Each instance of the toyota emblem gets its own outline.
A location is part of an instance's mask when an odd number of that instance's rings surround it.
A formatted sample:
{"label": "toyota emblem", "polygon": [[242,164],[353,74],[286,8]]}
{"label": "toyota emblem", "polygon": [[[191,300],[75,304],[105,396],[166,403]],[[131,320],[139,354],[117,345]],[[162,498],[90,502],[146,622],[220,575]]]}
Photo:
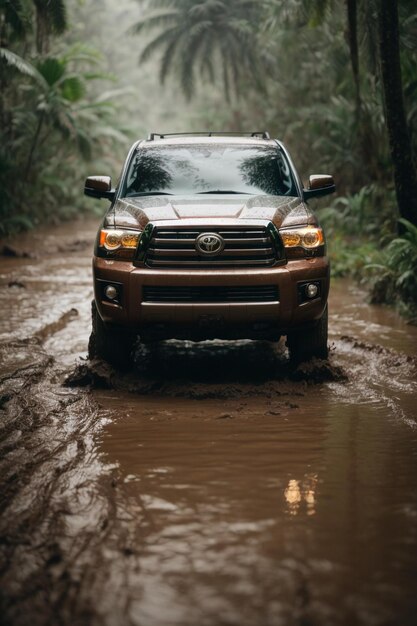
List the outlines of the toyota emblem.
{"label": "toyota emblem", "polygon": [[197,238],[195,244],[196,249],[200,254],[214,256],[219,254],[223,251],[225,243],[222,237],[215,233],[201,233]]}

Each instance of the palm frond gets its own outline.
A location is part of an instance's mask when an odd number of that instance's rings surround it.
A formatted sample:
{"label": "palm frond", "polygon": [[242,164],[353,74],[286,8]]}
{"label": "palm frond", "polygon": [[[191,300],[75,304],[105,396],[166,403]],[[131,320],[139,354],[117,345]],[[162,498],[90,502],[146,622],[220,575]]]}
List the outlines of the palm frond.
{"label": "palm frond", "polygon": [[180,37],[182,34],[179,28],[176,26],[166,31],[161,33],[148,43],[142,51],[140,57],[140,62],[144,63],[162,48],[169,45],[171,41]]}
{"label": "palm frond", "polygon": [[162,28],[166,26],[169,26],[175,23],[178,16],[178,11],[174,10],[173,11],[156,13],[156,12],[146,16],[135,24],[130,27],[128,32],[135,35],[140,34],[144,30],[150,30],[154,28]]}
{"label": "palm frond", "polygon": [[66,63],[75,63],[84,62],[88,64],[94,65],[98,65],[102,60],[102,55],[98,50],[87,44],[79,42],[77,42],[66,50],[60,58]]}
{"label": "palm frond", "polygon": [[221,14],[225,15],[227,11],[228,6],[224,1],[220,0],[206,0],[190,7],[189,12],[190,17],[197,20],[199,19],[203,20],[214,13]]}
{"label": "palm frond", "polygon": [[201,70],[203,75],[206,74],[210,82],[213,83],[215,82],[215,75],[213,54],[212,39],[211,37],[205,37],[203,47],[201,53]]}
{"label": "palm frond", "polygon": [[180,42],[180,38],[172,38],[172,41],[167,45],[160,62],[160,67],[159,78],[162,85],[165,81],[167,76],[174,61],[177,48]]}
{"label": "palm frond", "polygon": [[120,143],[124,143],[128,141],[128,137],[125,133],[120,130],[111,127],[107,125],[96,127],[95,132],[95,137],[105,137],[113,140]]}
{"label": "palm frond", "polygon": [[116,74],[104,71],[98,71],[96,72],[85,72],[82,74],[83,78],[87,81],[98,80],[103,80],[110,81],[114,83],[118,82],[118,77]]}
{"label": "palm frond", "polygon": [[400,218],[398,221],[405,227],[405,231],[406,231],[404,236],[407,236],[408,239],[413,242],[417,250],[417,226],[412,223],[408,220],[404,218]]}
{"label": "palm frond", "polygon": [[205,20],[197,23],[192,24],[189,29],[188,33],[188,37],[189,41],[191,41],[199,37],[205,33],[210,31],[213,27],[213,22],[209,20]]}
{"label": "palm frond", "polygon": [[201,52],[204,48],[204,44],[207,38],[199,28],[195,28],[187,37],[187,40],[182,52],[181,67],[181,84],[187,98],[190,99],[194,93],[195,84],[194,83],[194,69],[196,65],[198,65],[201,73],[201,67],[203,62],[203,58]]}
{"label": "palm frond", "polygon": [[22,57],[9,50],[5,48],[0,48],[0,58],[4,61],[10,66],[14,68],[22,74],[24,74],[36,80],[43,88],[47,88],[47,83],[42,75],[36,67]]}
{"label": "palm frond", "polygon": [[136,93],[134,87],[123,87],[121,88],[113,89],[102,92],[95,100],[95,104],[104,104],[109,103],[109,101],[113,99],[117,99],[123,96]]}
{"label": "palm frond", "polygon": [[78,149],[83,159],[87,161],[91,159],[93,143],[91,138],[82,128],[77,130],[76,138]]}

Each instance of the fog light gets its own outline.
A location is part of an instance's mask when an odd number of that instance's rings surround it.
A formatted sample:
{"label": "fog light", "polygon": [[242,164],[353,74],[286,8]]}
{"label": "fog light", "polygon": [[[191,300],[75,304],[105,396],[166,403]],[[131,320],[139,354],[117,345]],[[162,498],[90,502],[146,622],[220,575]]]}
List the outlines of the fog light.
{"label": "fog light", "polygon": [[311,299],[316,297],[318,293],[318,285],[314,283],[311,283],[306,286],[306,293],[307,297]]}
{"label": "fog light", "polygon": [[105,295],[108,299],[113,300],[117,299],[118,295],[118,292],[116,288],[112,285],[107,285],[104,290]]}

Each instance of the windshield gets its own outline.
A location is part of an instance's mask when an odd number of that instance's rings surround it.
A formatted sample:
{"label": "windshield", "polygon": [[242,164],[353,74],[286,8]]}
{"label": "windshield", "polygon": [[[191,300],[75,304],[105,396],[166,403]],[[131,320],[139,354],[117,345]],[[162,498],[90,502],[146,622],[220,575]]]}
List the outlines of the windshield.
{"label": "windshield", "polygon": [[139,150],[133,157],[126,176],[122,196],[126,197],[145,194],[155,194],[192,195],[196,194],[225,193],[281,195],[297,195],[296,189],[289,165],[279,149],[269,146],[255,146],[214,144],[206,145],[149,147]]}

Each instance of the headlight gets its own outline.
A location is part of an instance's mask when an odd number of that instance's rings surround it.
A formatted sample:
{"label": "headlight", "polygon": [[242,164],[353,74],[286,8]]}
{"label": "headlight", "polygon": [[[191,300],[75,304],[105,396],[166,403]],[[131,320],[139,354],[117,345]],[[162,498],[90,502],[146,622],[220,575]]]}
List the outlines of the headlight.
{"label": "headlight", "polygon": [[132,258],[141,236],[142,232],[138,231],[117,229],[101,229],[99,237],[99,253],[101,249],[103,256],[110,256],[113,251],[117,257],[124,258]]}
{"label": "headlight", "polygon": [[310,250],[318,247],[324,245],[324,235],[322,229],[318,227],[306,226],[307,227],[280,230],[280,234],[285,248],[292,248],[301,247],[305,249]]}
{"label": "headlight", "polygon": [[100,232],[100,237],[99,246],[111,251],[116,250],[121,248],[134,249],[136,248],[140,238],[141,232],[137,231],[131,231],[111,229],[102,229]]}

